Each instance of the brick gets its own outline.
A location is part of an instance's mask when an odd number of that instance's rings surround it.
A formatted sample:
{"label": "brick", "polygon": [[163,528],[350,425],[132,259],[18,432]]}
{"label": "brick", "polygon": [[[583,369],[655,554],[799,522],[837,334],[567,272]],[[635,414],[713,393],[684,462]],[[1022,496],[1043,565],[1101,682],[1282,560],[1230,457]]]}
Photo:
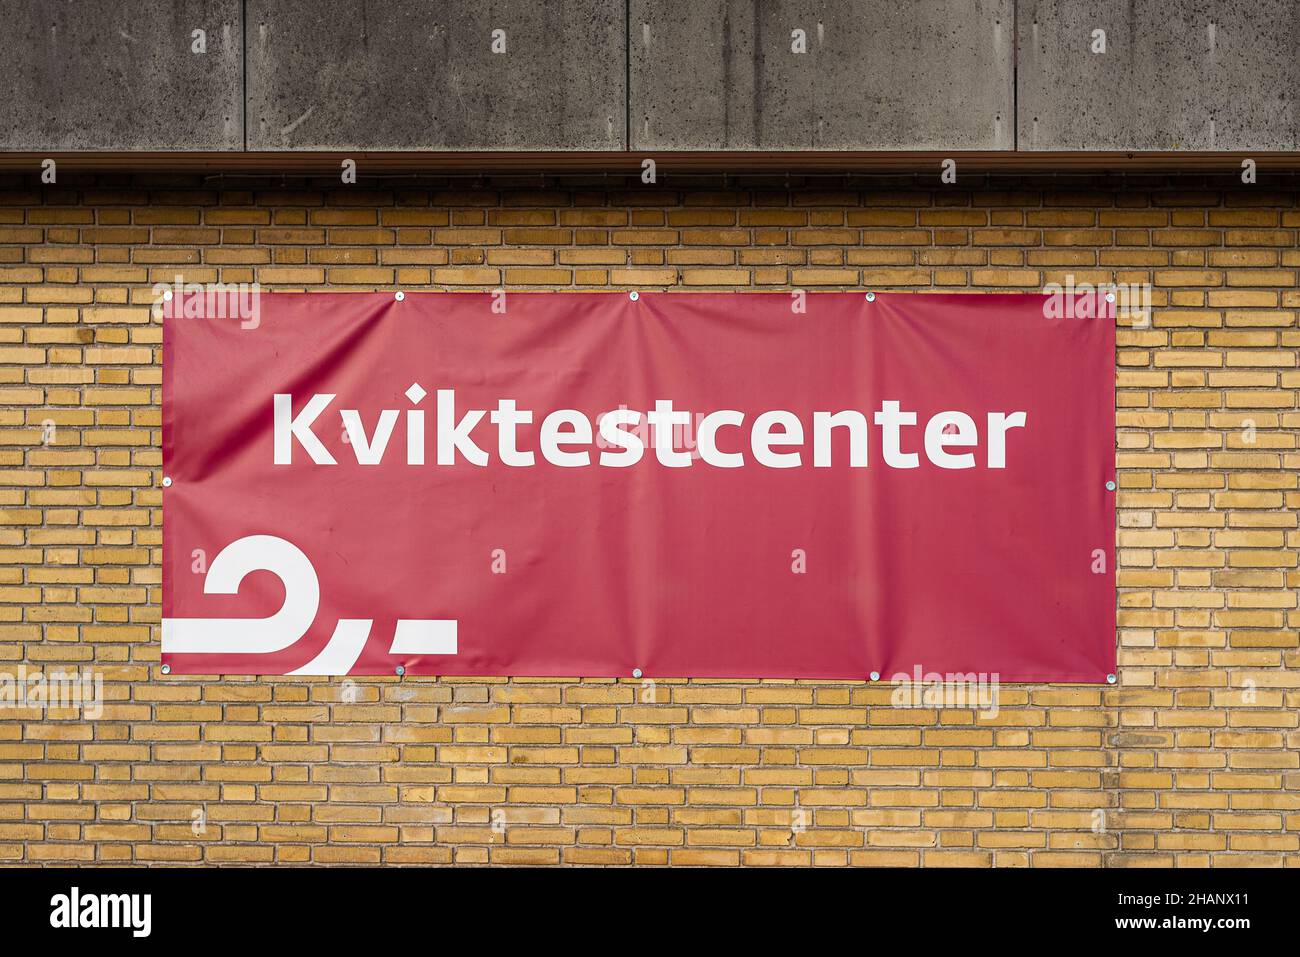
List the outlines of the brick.
{"label": "brick", "polygon": [[[1300,864],[1295,803],[1300,609],[1300,326],[1300,217],[1293,191],[1256,199],[1234,190],[1048,183],[1012,192],[937,190],[929,178],[822,187],[736,184],[702,176],[667,189],[548,179],[545,190],[512,179],[429,190],[399,179],[365,188],[251,188],[192,180],[69,186],[57,194],[0,186],[0,669],[92,662],[105,671],[105,714],[93,724],[0,711],[0,859],[7,863],[464,864],[759,866],[1275,866]],[[662,288],[1034,291],[1050,280],[1150,282],[1154,309],[1149,327],[1122,318],[1117,362],[1120,681],[1116,687],[1006,686],[996,720],[955,709],[893,710],[887,689],[849,682],[662,681],[654,703],[625,681],[406,681],[362,680],[355,705],[318,680],[165,680],[156,672],[160,531],[158,480],[160,324],[150,316],[152,282],[255,280],[269,288]],[[191,811],[206,808],[207,834],[191,833]],[[39,441],[46,418],[59,430],[52,447]],[[1096,809],[1106,810],[1106,831],[1093,832]]]}

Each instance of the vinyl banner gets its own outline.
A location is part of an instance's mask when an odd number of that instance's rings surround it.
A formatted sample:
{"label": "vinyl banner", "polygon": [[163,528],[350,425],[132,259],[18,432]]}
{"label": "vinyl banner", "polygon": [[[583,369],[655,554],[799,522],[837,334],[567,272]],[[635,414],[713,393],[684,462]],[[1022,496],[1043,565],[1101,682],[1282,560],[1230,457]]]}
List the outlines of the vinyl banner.
{"label": "vinyl banner", "polygon": [[163,660],[172,673],[355,674],[889,679],[900,673],[995,675],[1004,681],[1102,682],[1115,667],[1114,312],[1043,295],[796,293],[257,293],[251,310],[224,309],[211,293],[179,291],[163,318]]}

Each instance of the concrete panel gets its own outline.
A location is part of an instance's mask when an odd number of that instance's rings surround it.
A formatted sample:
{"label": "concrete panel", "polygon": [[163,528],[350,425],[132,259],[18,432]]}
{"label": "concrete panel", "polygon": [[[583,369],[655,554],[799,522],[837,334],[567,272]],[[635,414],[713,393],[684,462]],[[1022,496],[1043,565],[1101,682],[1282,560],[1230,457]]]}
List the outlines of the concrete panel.
{"label": "concrete panel", "polygon": [[[248,148],[260,150],[619,150],[625,145],[625,4],[596,0],[248,0]],[[504,31],[504,53],[493,53],[494,31]]]}
{"label": "concrete panel", "polygon": [[[242,33],[241,0],[3,0],[0,4],[0,60],[6,92],[0,99],[0,149],[30,151],[146,150],[237,150],[243,147]],[[205,31],[206,53],[193,52],[195,29]]]}
{"label": "concrete panel", "polygon": [[[639,150],[1000,150],[1013,148],[1013,0],[730,0],[630,0],[631,148]],[[807,52],[793,52],[795,29],[804,31]]]}
{"label": "concrete panel", "polygon": [[[1290,0],[1019,0],[1018,130],[1020,150],[1293,150],[1297,148],[1295,101],[1300,71],[1296,57],[1300,3]],[[1094,30],[1105,30],[1106,52],[1093,53]]]}

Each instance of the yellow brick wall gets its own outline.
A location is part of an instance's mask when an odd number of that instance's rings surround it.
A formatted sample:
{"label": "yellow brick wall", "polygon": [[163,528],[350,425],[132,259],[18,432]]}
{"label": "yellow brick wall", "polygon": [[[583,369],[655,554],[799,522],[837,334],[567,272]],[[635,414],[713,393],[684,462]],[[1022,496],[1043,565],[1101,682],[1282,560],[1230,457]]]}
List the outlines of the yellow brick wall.
{"label": "yellow brick wall", "polygon": [[[106,679],[102,717],[0,708],[0,861],[932,865],[1300,865],[1300,529],[1299,211],[1294,193],[1231,186],[1025,182],[973,190],[893,180],[705,179],[655,187],[588,180],[383,180],[352,187],[190,175],[98,178],[41,187],[30,178],[0,179],[0,669],[94,666]],[[823,288],[1033,290],[1066,277],[1154,284],[1152,327],[1119,332],[1119,686],[1004,686],[997,720],[977,721],[970,711],[892,709],[887,686],[829,682],[659,681],[651,703],[635,681],[361,679],[357,703],[341,702],[338,679],[164,677],[159,670],[159,325],[149,314],[152,283],[258,280],[266,288]],[[42,444],[44,421],[56,422],[56,441]]]}

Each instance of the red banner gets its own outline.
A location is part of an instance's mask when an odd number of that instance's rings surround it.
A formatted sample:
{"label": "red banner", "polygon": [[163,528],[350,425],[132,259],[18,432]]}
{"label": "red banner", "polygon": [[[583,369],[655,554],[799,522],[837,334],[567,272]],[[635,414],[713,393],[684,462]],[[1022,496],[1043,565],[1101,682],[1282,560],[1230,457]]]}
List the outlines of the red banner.
{"label": "red banner", "polygon": [[251,294],[229,309],[210,292],[178,290],[164,318],[163,403],[164,514],[163,661],[175,673],[394,674],[888,679],[899,673],[982,674],[1008,681],[1104,681],[1115,665],[1114,498],[1114,323],[1107,312],[1039,295],[490,293]]}

